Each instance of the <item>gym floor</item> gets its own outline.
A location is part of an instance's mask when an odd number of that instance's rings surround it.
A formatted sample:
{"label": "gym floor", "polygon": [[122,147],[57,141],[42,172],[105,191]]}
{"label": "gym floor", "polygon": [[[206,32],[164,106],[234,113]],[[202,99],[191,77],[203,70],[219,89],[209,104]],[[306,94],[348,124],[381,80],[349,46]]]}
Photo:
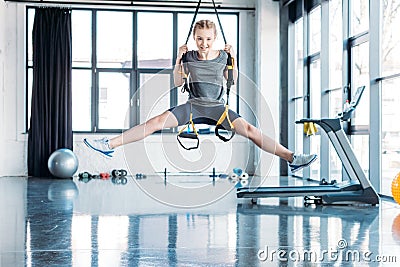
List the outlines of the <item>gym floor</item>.
{"label": "gym floor", "polygon": [[[75,179],[46,179],[19,177],[0,177],[0,266],[197,266],[396,266],[400,260],[400,205],[384,200],[377,206],[304,206],[302,198],[262,199],[255,206],[245,200],[236,199],[235,184],[225,179],[218,179],[213,183],[208,176],[188,176],[170,177],[167,182],[159,176],[150,176],[140,179],[128,177],[124,185],[116,180],[92,180],[85,182]],[[193,196],[197,200],[181,199],[176,188],[199,191],[207,190],[203,197]],[[279,179],[289,179],[290,184],[301,184],[301,180],[285,177],[273,177],[268,179],[269,184],[277,184]],[[150,193],[149,188],[159,188]]]}

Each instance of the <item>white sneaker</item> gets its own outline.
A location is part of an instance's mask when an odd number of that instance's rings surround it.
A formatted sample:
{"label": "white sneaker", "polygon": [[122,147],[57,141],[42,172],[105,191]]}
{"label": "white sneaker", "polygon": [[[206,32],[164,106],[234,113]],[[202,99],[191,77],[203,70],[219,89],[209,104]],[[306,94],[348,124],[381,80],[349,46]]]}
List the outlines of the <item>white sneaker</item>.
{"label": "white sneaker", "polygon": [[85,138],[83,141],[88,147],[96,151],[101,153],[106,156],[111,158],[112,157],[112,153],[114,153],[114,150],[110,148],[109,143],[109,139],[105,137],[104,138],[95,140],[89,140]]}
{"label": "white sneaker", "polygon": [[316,154],[308,155],[302,154],[298,154],[293,156],[293,160],[289,165],[290,168],[292,173],[296,172],[300,170],[305,167],[306,167],[310,165],[317,159],[317,155]]}

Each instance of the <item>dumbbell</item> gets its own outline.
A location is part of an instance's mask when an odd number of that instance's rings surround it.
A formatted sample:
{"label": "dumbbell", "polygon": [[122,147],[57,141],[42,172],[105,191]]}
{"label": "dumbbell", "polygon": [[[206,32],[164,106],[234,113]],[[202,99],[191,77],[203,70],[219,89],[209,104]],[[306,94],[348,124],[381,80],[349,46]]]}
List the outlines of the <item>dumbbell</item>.
{"label": "dumbbell", "polygon": [[113,171],[112,169],[111,175],[114,177],[120,177],[125,176],[127,175],[127,171],[123,169],[118,170],[114,169]]}
{"label": "dumbbell", "polygon": [[87,183],[88,182],[93,178],[93,175],[88,172],[82,172],[84,173],[80,173],[78,174],[79,180],[79,181]]}

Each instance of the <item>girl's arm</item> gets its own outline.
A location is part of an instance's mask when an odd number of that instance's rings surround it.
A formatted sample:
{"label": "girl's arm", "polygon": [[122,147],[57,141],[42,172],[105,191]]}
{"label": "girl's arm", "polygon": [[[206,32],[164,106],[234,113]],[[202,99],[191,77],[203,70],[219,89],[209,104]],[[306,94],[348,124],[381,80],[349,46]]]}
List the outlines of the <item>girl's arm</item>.
{"label": "girl's arm", "polygon": [[182,86],[182,85],[184,82],[183,78],[184,78],[182,61],[182,56],[183,54],[188,52],[188,50],[187,45],[181,45],[183,46],[179,47],[178,54],[176,60],[175,66],[173,71],[174,79],[174,85],[177,87]]}

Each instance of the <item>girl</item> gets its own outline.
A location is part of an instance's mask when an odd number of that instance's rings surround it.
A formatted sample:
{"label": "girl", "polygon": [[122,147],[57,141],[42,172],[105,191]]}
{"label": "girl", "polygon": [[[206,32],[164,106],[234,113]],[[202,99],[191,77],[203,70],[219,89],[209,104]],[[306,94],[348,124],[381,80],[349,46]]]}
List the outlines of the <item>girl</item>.
{"label": "girl", "polygon": [[[234,52],[231,45],[226,44],[223,50],[214,50],[213,45],[216,39],[217,32],[215,24],[211,21],[207,20],[203,20],[196,22],[193,31],[193,36],[198,50],[194,51],[189,51],[187,45],[182,45],[179,49],[174,70],[174,82],[176,86],[181,86],[184,82],[182,70],[187,69],[190,74],[190,82],[189,99],[185,104],[174,107],[140,125],[135,126],[116,137],[111,139],[104,138],[99,140],[89,140],[85,138],[84,143],[89,147],[111,158],[115,148],[133,142],[140,140],[157,131],[167,128],[171,128],[186,124],[192,111],[194,121],[204,123],[215,124],[225,109],[225,106],[222,98],[224,94],[223,82],[227,75],[226,65],[228,52],[234,57]],[[268,152],[280,157],[288,162],[292,172],[295,172],[309,165],[316,160],[317,155],[305,155],[301,154],[297,155],[261,132],[259,129],[249,123],[232,110],[229,110],[229,117],[232,122],[236,133],[248,138],[264,151]],[[186,54],[186,62],[184,67],[181,61],[183,54]],[[237,77],[237,71],[234,76],[235,81]],[[224,124],[228,123],[225,119]]]}

